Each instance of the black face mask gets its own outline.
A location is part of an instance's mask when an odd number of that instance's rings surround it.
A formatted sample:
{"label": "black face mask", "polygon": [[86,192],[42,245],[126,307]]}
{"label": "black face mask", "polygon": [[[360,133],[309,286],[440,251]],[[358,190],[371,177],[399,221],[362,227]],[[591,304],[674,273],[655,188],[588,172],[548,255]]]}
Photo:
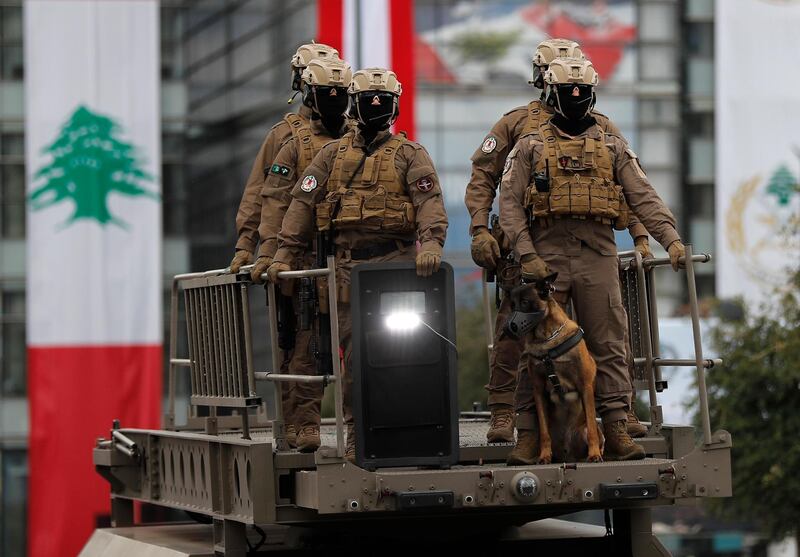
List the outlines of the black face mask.
{"label": "black face mask", "polygon": [[386,130],[396,118],[395,101],[396,97],[393,93],[385,92],[363,92],[358,95],[356,101],[356,112],[359,122],[359,127],[365,130],[375,131]]}
{"label": "black face mask", "polygon": [[[567,120],[574,121],[579,121],[589,114],[594,101],[594,96],[592,87],[588,85],[582,85],[566,84],[557,86],[557,100],[560,106],[560,111]],[[574,95],[576,87],[578,91],[578,95]]]}
{"label": "black face mask", "polygon": [[337,136],[344,122],[345,117],[345,113],[348,107],[349,101],[346,88],[342,87],[317,86],[313,87],[309,95],[313,102],[312,107],[319,116],[324,126],[333,136]]}
{"label": "black face mask", "polygon": [[544,89],[544,84],[543,73],[542,68],[534,64],[533,67],[533,78],[530,83],[535,87],[539,89]]}

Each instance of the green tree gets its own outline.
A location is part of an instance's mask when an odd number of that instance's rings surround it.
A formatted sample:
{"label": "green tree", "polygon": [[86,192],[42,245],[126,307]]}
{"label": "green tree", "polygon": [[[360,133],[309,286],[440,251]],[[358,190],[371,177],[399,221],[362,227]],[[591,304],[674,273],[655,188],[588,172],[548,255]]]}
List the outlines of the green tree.
{"label": "green tree", "polygon": [[153,177],[141,169],[134,146],[120,141],[116,136],[122,131],[119,125],[110,118],[94,113],[84,106],[79,106],[63,126],[57,139],[41,152],[52,156],[52,161],[38,170],[34,176],[35,181],[44,183],[29,195],[29,202],[34,212],[66,201],[73,201],[75,211],[62,226],[66,227],[81,219],[93,219],[103,225],[111,223],[127,229],[126,223],[111,213],[108,206],[108,196],[113,192],[129,196],[141,196],[156,200],[160,199],[159,195],[142,187],[141,182],[153,181]]}
{"label": "green tree", "polygon": [[733,435],[733,499],[711,500],[712,508],[723,516],[753,521],[775,540],[792,534],[800,543],[800,476],[796,473],[800,466],[800,443],[796,437],[800,428],[800,298],[800,271],[795,271],[788,291],[776,292],[771,302],[755,310],[744,309],[740,318],[723,320],[714,332],[713,339],[724,361],[724,366],[710,370],[707,379],[712,423],[721,425]]}
{"label": "green tree", "polygon": [[784,206],[788,205],[792,196],[798,193],[798,183],[792,173],[785,165],[781,165],[773,174],[770,178],[766,189],[767,193],[776,197],[779,205]]}

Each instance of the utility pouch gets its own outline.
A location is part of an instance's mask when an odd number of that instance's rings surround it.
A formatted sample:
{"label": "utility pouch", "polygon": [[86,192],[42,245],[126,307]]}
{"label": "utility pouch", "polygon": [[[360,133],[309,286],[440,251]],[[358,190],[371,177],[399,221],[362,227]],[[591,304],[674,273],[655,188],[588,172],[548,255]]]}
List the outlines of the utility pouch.
{"label": "utility pouch", "polygon": [[341,196],[338,214],[334,216],[334,224],[339,225],[344,225],[362,223],[362,211],[361,213],[362,200],[361,196],[356,193],[352,190],[348,190]]}
{"label": "utility pouch", "polygon": [[551,189],[548,199],[550,214],[559,215],[566,215],[571,214],[570,197],[570,183],[572,180],[572,176],[557,176],[552,178]]}

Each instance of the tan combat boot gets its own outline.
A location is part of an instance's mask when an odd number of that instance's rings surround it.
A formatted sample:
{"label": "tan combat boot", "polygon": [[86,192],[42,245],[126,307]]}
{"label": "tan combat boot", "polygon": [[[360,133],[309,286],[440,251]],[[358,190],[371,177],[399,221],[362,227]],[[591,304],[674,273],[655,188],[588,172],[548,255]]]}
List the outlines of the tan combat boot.
{"label": "tan combat boot", "polygon": [[289,448],[293,449],[297,447],[297,432],[296,428],[294,424],[285,424],[285,435]]}
{"label": "tan combat boot", "polygon": [[603,457],[605,460],[612,461],[637,460],[645,458],[645,453],[644,448],[633,441],[627,431],[625,420],[617,420],[619,421],[603,423],[603,429],[605,437],[605,445]]}
{"label": "tan combat boot", "polygon": [[309,426],[305,426],[301,428],[297,436],[296,445],[298,450],[305,453],[317,451],[321,443],[320,438],[320,428],[316,425],[311,425]]}
{"label": "tan combat boot", "polygon": [[644,437],[647,433],[648,429],[639,420],[633,409],[630,409],[627,414],[626,423],[627,433],[633,438],[637,438]]}
{"label": "tan combat boot", "polygon": [[350,463],[355,463],[355,431],[354,426],[348,424],[347,429],[346,443],[345,450],[345,457]]}
{"label": "tan combat boot", "polygon": [[490,443],[514,443],[514,411],[509,407],[504,407],[493,408],[491,412],[491,417],[489,427],[487,434],[487,441]]}
{"label": "tan combat boot", "polygon": [[535,464],[538,460],[539,454],[539,434],[537,430],[518,429],[517,443],[514,448],[509,454],[507,458],[507,464],[511,466]]}

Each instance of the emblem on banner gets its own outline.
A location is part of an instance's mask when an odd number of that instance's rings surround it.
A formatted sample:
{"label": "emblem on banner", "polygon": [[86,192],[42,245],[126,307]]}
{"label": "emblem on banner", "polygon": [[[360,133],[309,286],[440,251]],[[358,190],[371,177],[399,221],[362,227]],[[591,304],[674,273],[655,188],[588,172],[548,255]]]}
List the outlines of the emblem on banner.
{"label": "emblem on banner", "polygon": [[28,201],[33,212],[70,201],[74,204],[74,212],[58,229],[62,229],[82,219],[92,219],[103,225],[113,224],[127,230],[127,223],[110,212],[108,204],[108,196],[113,193],[134,197],[142,197],[160,201],[161,197],[158,193],[142,187],[143,183],[155,181],[153,177],[142,169],[141,161],[137,159],[135,146],[126,143],[118,137],[123,130],[120,125],[110,118],[93,112],[84,106],[79,106],[62,127],[59,135],[51,144],[44,147],[44,152],[52,158],[50,163],[37,170],[33,180],[45,182],[29,194]]}
{"label": "emblem on banner", "polygon": [[739,267],[756,283],[767,282],[777,287],[786,283],[785,267],[800,256],[800,247],[796,238],[791,238],[787,232],[797,225],[797,215],[800,210],[800,190],[798,186],[798,179],[784,163],[771,171],[765,180],[760,174],[742,182],[733,195],[725,215],[726,237],[728,247],[736,258]]}

